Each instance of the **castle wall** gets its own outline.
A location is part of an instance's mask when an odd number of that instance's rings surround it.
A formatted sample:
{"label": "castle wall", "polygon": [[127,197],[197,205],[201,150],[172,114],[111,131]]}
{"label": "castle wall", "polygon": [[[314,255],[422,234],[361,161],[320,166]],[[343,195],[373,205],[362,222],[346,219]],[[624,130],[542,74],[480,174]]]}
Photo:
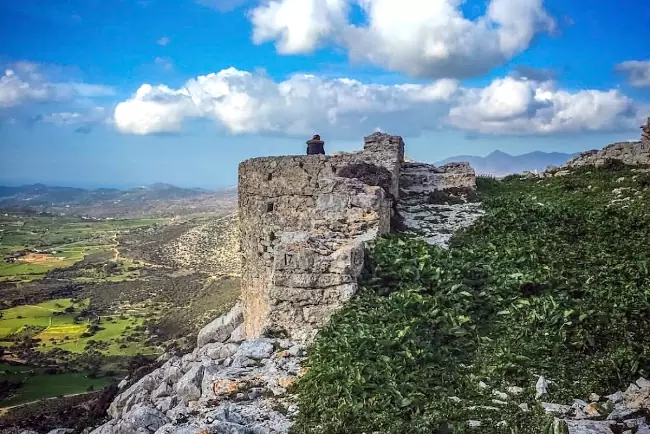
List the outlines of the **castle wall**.
{"label": "castle wall", "polygon": [[410,180],[402,176],[404,143],[401,137],[375,133],[364,138],[364,149],[358,152],[334,155],[317,155],[255,158],[242,162],[239,167],[239,210],[242,256],[242,302],[244,309],[245,334],[249,339],[271,333],[285,333],[293,339],[310,340],[320,326],[358,290],[357,281],[363,267],[365,242],[391,230],[391,221],[400,193],[400,183],[423,184],[423,188],[461,186],[473,187],[473,170],[471,181],[466,166],[449,167],[441,171],[428,165]]}
{"label": "castle wall", "polygon": [[[281,329],[293,336],[324,322],[331,311],[356,292],[356,280],[363,263],[363,242],[390,231],[390,221],[393,202],[390,196],[398,193],[400,164],[403,153],[403,143],[400,138],[384,135],[366,137],[366,149],[356,153],[329,156],[325,155],[256,158],[242,162],[239,167],[239,204],[242,256],[242,300],[245,311],[245,330],[248,337],[258,336],[265,330]],[[381,187],[367,185],[360,181],[337,176],[337,172],[347,166],[359,163],[370,163],[384,168],[394,174],[388,195]]]}

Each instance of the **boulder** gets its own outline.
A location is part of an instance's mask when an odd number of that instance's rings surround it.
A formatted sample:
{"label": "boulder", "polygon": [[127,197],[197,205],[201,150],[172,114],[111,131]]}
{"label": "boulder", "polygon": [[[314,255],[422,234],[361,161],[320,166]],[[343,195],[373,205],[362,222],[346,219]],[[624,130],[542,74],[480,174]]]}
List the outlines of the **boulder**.
{"label": "boulder", "polygon": [[244,313],[243,308],[240,304],[236,304],[228,313],[216,319],[199,331],[197,338],[197,347],[201,348],[205,345],[212,342],[224,342],[228,340],[237,327],[243,323],[244,319]]}
{"label": "boulder", "polygon": [[248,341],[243,342],[237,351],[237,355],[251,359],[258,360],[270,357],[274,350],[274,347],[270,339],[261,338],[259,339]]}
{"label": "boulder", "polygon": [[193,401],[198,400],[201,396],[201,383],[203,376],[204,368],[201,364],[193,366],[176,384],[176,392],[179,398],[188,401]]}

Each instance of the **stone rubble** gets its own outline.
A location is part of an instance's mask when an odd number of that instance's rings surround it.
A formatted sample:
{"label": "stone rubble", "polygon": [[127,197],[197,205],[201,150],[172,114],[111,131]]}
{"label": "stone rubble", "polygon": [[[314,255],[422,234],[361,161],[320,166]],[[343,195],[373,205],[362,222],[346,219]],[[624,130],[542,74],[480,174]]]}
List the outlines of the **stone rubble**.
{"label": "stone rubble", "polygon": [[429,244],[447,247],[454,232],[469,226],[484,213],[479,204],[470,202],[456,205],[443,205],[422,203],[416,199],[409,198],[398,201],[398,213],[403,217],[404,233],[420,236]]}
{"label": "stone rubble", "polygon": [[[606,396],[602,396],[595,393],[590,394],[587,401],[580,399],[575,399],[571,405],[544,401],[544,396],[548,394],[547,388],[553,382],[540,375],[535,386],[537,393],[535,398],[537,402],[529,403],[525,402],[517,403],[517,396],[523,393],[523,388],[512,386],[507,388],[507,393],[493,389],[491,395],[499,398],[503,405],[514,403],[523,412],[529,412],[532,405],[540,405],[544,412],[553,417],[553,427],[549,434],[650,434],[650,381],[642,377],[628,387],[625,392],[619,391]],[[477,428],[485,425],[486,421],[476,420],[467,420],[468,426]],[[498,411],[497,407],[475,406],[469,406],[470,410],[490,410]],[[479,389],[489,390],[489,386],[483,382],[478,382]],[[460,398],[454,397],[456,402],[460,402]]]}
{"label": "stone rubble", "polygon": [[286,339],[261,338],[236,342],[227,332],[236,330],[241,324],[241,306],[236,306],[233,310],[208,326],[209,330],[200,334],[200,341],[203,345],[183,357],[171,356],[161,367],[146,375],[118,395],[109,407],[108,412],[112,420],[93,430],[90,434],[203,434],[220,433],[243,434],[263,434],[286,433],[293,419],[298,413],[298,408],[287,390],[305,372],[300,363],[305,359],[305,346],[301,343]]}

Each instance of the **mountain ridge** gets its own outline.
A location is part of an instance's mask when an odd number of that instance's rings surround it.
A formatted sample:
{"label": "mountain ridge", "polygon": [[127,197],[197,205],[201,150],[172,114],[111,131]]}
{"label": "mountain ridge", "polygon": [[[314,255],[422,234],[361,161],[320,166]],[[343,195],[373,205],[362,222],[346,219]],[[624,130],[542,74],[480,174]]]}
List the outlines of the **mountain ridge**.
{"label": "mountain ridge", "polygon": [[509,154],[500,150],[495,150],[484,157],[469,155],[460,155],[449,157],[434,163],[436,165],[443,165],[452,162],[467,161],[473,167],[477,174],[484,174],[501,176],[526,171],[544,171],[549,165],[558,166],[563,164],[580,153],[571,153],[551,152],[535,151],[524,154],[516,155]]}
{"label": "mountain ridge", "polygon": [[195,212],[213,212],[225,207],[230,210],[236,201],[237,189],[232,187],[215,190],[210,190],[199,188],[185,188],[163,183],[156,183],[145,186],[126,189],[107,188],[87,189],[78,187],[50,186],[40,183],[17,186],[0,186],[0,209],[7,211],[21,211],[44,212],[69,215],[83,215],[97,217],[154,216],[174,215],[189,210]]}

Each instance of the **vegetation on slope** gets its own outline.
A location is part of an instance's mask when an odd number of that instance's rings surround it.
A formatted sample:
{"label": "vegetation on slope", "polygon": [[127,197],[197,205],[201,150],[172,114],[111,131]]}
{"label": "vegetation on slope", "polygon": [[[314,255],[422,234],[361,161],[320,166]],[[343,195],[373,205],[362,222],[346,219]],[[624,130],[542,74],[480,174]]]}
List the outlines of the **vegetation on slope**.
{"label": "vegetation on slope", "polygon": [[[650,177],[648,173],[614,165],[604,169],[584,168],[562,177],[521,179],[513,175],[501,181],[484,178],[479,181],[486,213],[474,226],[454,237],[449,251],[413,239],[395,236],[377,240],[372,250],[370,264],[360,295],[334,316],[311,347],[307,375],[298,383],[301,414],[293,429],[297,433],[393,433],[470,432],[469,419],[483,422],[480,432],[541,433],[549,423],[535,398],[535,383],[541,374],[552,382],[543,401],[568,404],[591,393],[612,393],[650,370],[650,222]],[[497,397],[493,391],[505,392],[513,385],[524,389],[519,396]],[[517,405],[528,403],[528,413]]]}

